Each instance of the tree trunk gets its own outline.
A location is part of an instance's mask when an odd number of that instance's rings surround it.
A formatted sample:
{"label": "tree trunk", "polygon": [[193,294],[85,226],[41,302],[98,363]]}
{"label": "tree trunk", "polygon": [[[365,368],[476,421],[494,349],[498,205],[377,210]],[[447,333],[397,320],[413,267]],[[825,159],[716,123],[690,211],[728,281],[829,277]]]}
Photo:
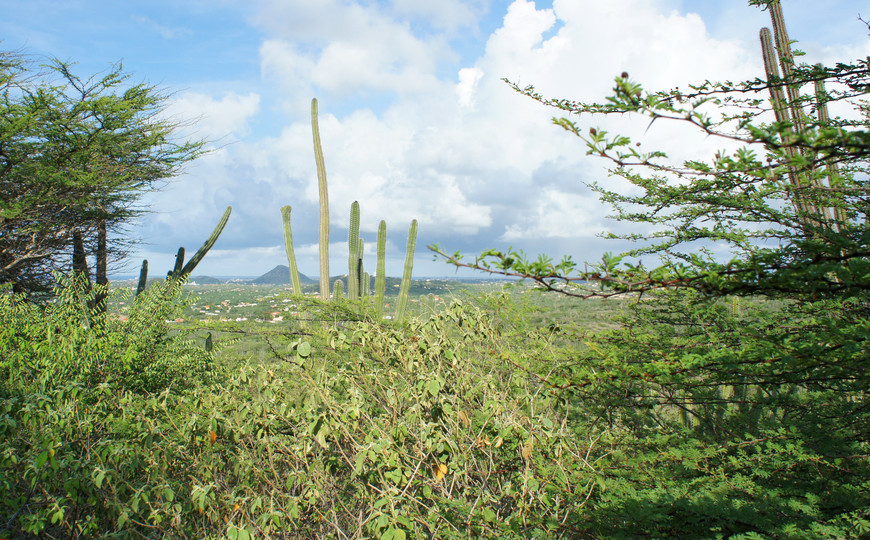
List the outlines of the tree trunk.
{"label": "tree trunk", "polygon": [[108,255],[107,252],[107,229],[105,220],[101,220],[98,225],[98,231],[95,275],[95,279],[98,289],[95,298],[95,312],[103,315],[106,311],[106,303],[108,287],[107,268]]}
{"label": "tree trunk", "polygon": [[75,231],[73,234],[73,250],[72,267],[75,279],[77,280],[81,279],[86,285],[89,290],[91,285],[90,277],[83,240],[80,231]]}

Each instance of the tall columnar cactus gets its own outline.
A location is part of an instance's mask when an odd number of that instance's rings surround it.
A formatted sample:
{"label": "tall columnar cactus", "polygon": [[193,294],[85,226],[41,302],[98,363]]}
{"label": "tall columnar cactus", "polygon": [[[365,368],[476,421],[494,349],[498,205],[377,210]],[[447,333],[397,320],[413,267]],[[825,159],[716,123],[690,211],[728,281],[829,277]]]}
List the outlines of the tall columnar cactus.
{"label": "tall columnar cactus", "polygon": [[360,239],[359,235],[360,221],[360,209],[358,201],[354,201],[351,206],[349,230],[348,235],[348,298],[352,300],[359,296],[359,264],[360,260],[359,253],[359,245]]}
{"label": "tall columnar cactus", "polygon": [[292,207],[288,205],[281,208],[284,228],[284,233],[285,249],[288,261],[289,270],[293,294],[302,295],[302,287],[294,251],[291,224],[291,217]]}
{"label": "tall columnar cactus", "polygon": [[342,297],[343,293],[343,283],[340,279],[336,279],[334,283],[333,298],[338,299]]}
{"label": "tall columnar cactus", "polygon": [[408,241],[403,276],[399,296],[397,302],[396,319],[401,322],[404,318],[407,305],[411,279],[416,242],[417,230],[417,221],[415,218],[411,223],[409,231]]}
{"label": "tall columnar cactus", "polygon": [[143,261],[140,271],[140,274],[136,292],[136,297],[140,294],[145,290],[147,282],[148,267],[148,263],[147,259]]}
{"label": "tall columnar cactus", "polygon": [[[329,223],[327,183],[325,165],[319,133],[317,99],[312,99],[312,129],[319,187],[320,205],[320,291],[322,300],[328,300],[330,296],[328,245],[329,239]],[[351,221],[348,236],[348,298],[358,298],[364,289],[368,292],[369,283],[360,286],[364,276],[363,261],[363,242],[359,235],[359,202],[354,202],[351,208]],[[379,316],[383,314],[385,286],[385,261],[386,225],[382,220],[378,235],[378,265],[376,285],[376,306]],[[412,223],[412,234],[409,238],[410,259],[406,259],[405,274],[403,283],[407,281],[405,297],[405,305],[407,301],[407,291],[410,286],[410,279],[413,262],[413,252],[416,241],[416,219]],[[292,238],[285,237],[285,244],[288,250],[288,261],[292,247]]]}
{"label": "tall columnar cactus", "polygon": [[361,297],[368,297],[370,294],[370,276],[368,272],[363,272],[363,278],[361,282],[361,289],[360,291]]}
{"label": "tall columnar cactus", "polygon": [[312,98],[312,105],[311,109],[313,138],[319,190],[320,214],[320,229],[319,240],[320,262],[320,288],[321,298],[325,301],[329,300],[330,295],[329,278],[329,257],[328,253],[329,237],[329,215],[327,181],[325,165],[321,144],[318,121],[318,113],[317,100]]}
{"label": "tall columnar cactus", "polygon": [[82,280],[84,286],[90,291],[91,285],[90,273],[87,262],[86,254],[82,237],[80,232],[76,231],[73,235],[73,253],[72,266],[76,279]]}
{"label": "tall columnar cactus", "polygon": [[[785,155],[790,161],[803,151],[790,145],[805,133],[809,118],[802,107],[802,98],[799,93],[799,85],[795,83],[793,75],[795,62],[779,0],[774,0],[769,5],[773,30],[773,36],[768,28],[761,28],[760,37],[766,75],[768,80],[772,106],[777,122],[790,126],[782,133]],[[811,170],[800,170],[792,165],[788,165],[788,179],[793,188],[792,203],[804,226],[810,228],[819,227],[830,230],[837,230],[842,215],[836,207],[828,205],[810,192],[818,193],[837,184],[837,169],[828,167],[828,186],[824,185],[822,179]],[[824,102],[824,87],[817,84],[816,95],[819,102],[819,123],[827,122],[827,108]],[[809,186],[816,189],[808,191]]]}
{"label": "tall columnar cactus", "polygon": [[378,320],[383,317],[385,286],[385,264],[386,242],[386,222],[381,220],[379,226],[377,240],[377,263],[376,272],[375,295],[375,307]]}

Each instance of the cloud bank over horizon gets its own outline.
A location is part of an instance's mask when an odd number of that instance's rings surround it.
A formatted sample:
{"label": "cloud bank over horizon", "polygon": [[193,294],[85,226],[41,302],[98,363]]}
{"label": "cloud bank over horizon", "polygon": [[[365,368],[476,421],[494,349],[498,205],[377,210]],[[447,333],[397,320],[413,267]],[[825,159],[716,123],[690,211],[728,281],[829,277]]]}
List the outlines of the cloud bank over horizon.
{"label": "cloud bank over horizon", "polygon": [[[550,123],[557,112],[513,91],[502,79],[533,86],[544,96],[584,101],[603,100],[611,90],[614,77],[624,71],[649,89],[665,89],[700,81],[753,78],[764,72],[756,39],[758,28],[769,24],[766,12],[743,5],[667,0],[555,0],[551,2],[470,0],[369,2],[281,0],[221,1],[206,15],[199,0],[182,12],[161,0],[154,9],[134,1],[125,20],[160,38],[154,54],[170,42],[188,51],[213,30],[240,36],[204,63],[225,67],[173,73],[173,60],[166,57],[166,81],[180,81],[166,114],[193,121],[183,134],[212,141],[209,152],[147,201],[155,211],[135,227],[145,243],[137,257],[148,257],[154,270],[170,265],[177,247],[198,248],[228,204],[235,209],[225,232],[196,272],[226,275],[257,275],[285,262],[280,207],[291,204],[297,256],[302,273],[317,274],[318,200],[310,121],[311,97],[318,97],[320,128],[329,180],[332,268],[343,269],[350,202],[360,201],[362,236],[373,247],[379,220],[388,221],[388,275],[400,274],[409,221],[420,221],[415,275],[447,275],[454,271],[425,250],[425,244],[437,243],[449,251],[478,252],[486,248],[515,246],[529,253],[570,254],[580,260],[597,260],[603,251],[617,251],[628,246],[598,238],[598,233],[627,227],[607,218],[610,211],[585,184],[597,181],[628,189],[607,174],[607,164],[587,155],[583,142]],[[806,40],[807,62],[850,59],[870,52],[865,29],[840,20],[856,16],[848,2],[835,2],[816,24],[830,34],[806,36],[792,30],[792,39]],[[676,160],[709,155],[724,144],[677,126],[648,125],[642,118],[580,119],[583,127],[601,127],[642,137],[645,145],[663,147]],[[784,4],[787,19],[803,30],[813,6],[803,1]],[[133,65],[149,65],[147,58],[136,53]]]}

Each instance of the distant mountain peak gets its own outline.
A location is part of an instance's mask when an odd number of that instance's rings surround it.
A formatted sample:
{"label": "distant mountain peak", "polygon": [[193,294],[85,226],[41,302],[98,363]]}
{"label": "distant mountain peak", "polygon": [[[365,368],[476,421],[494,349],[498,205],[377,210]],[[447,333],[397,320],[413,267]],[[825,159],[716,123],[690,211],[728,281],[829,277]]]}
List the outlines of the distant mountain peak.
{"label": "distant mountain peak", "polygon": [[[290,284],[290,280],[289,267],[286,265],[278,265],[259,277],[249,282],[253,284],[271,284],[275,285],[284,284]],[[316,281],[300,273],[300,279],[303,284],[310,283],[314,283]]]}

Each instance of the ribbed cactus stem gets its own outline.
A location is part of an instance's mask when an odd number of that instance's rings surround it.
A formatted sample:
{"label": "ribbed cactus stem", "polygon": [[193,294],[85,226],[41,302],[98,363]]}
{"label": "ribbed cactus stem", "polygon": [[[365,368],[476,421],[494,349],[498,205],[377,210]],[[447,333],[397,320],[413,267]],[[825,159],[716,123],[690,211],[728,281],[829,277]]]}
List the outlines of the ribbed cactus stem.
{"label": "ribbed cactus stem", "polygon": [[186,277],[190,275],[195,268],[213,246],[219,237],[227,223],[233,207],[228,206],[225,211],[221,219],[211,234],[205,242],[181,270],[180,277]]}
{"label": "ribbed cactus stem", "polygon": [[[789,160],[797,156],[797,150],[793,147],[789,146],[795,138],[795,128],[799,128],[803,124],[792,116],[797,110],[790,105],[792,91],[787,83],[785,75],[780,73],[780,66],[790,68],[793,60],[782,60],[782,54],[778,55],[774,45],[774,40],[769,29],[763,27],[760,32],[760,38],[766,75],[768,80],[772,106],[777,123],[791,123],[791,127],[783,128],[782,139],[785,153]],[[818,213],[802,193],[802,178],[794,166],[788,165],[788,173],[789,183],[795,188],[791,196],[795,210],[804,226],[812,226],[815,217]],[[779,36],[785,32],[784,25],[773,13],[772,3],[771,5],[772,18],[776,20],[777,41],[779,41]]]}
{"label": "ribbed cactus stem", "polygon": [[379,320],[383,317],[385,288],[385,264],[386,242],[386,222],[381,220],[379,226],[377,240],[377,261],[376,272],[375,295],[375,308],[377,316]]}
{"label": "ribbed cactus stem", "polygon": [[357,246],[358,248],[358,252],[356,268],[356,277],[358,292],[358,297],[362,297],[365,296],[367,291],[365,289],[367,286],[364,281],[365,275],[363,259],[364,249],[364,242],[362,238],[358,238]]}
{"label": "ribbed cactus stem", "polygon": [[[843,211],[843,199],[842,194],[835,191],[841,186],[842,182],[839,172],[839,168],[836,162],[829,161],[826,166],[828,180],[828,184],[832,189],[832,207],[826,207],[827,216],[831,222],[833,230],[839,231],[846,223],[846,217]],[[830,119],[827,103],[828,99],[826,90],[824,80],[820,79],[815,81],[815,94],[817,106],[819,124],[823,126],[830,125]],[[816,64],[817,69],[822,70],[823,68],[821,64]]]}
{"label": "ribbed cactus stem", "polygon": [[168,277],[176,277],[180,275],[184,264],[185,253],[185,249],[183,246],[178,249],[174,266]]}
{"label": "ribbed cactus stem", "polygon": [[145,290],[147,282],[148,268],[148,263],[147,259],[142,262],[136,293],[136,297],[140,294]]}
{"label": "ribbed cactus stem", "polygon": [[396,319],[401,322],[404,318],[407,306],[412,274],[414,254],[415,252],[417,232],[417,220],[413,219],[410,225],[403,276],[401,284],[399,296],[397,302]]}
{"label": "ribbed cactus stem", "polygon": [[358,201],[354,201],[351,206],[348,239],[348,298],[352,300],[358,297],[359,285],[359,245],[360,209]]}
{"label": "ribbed cactus stem", "polygon": [[361,284],[361,297],[368,297],[370,294],[370,276],[368,272],[363,272],[363,278]]}
{"label": "ribbed cactus stem", "polygon": [[789,120],[789,117],[786,98],[782,85],[782,76],[781,76],[771,33],[768,28],[762,28],[759,33],[766,76],[769,84],[769,88],[773,108],[777,122],[785,122]]}
{"label": "ribbed cactus stem", "polygon": [[335,280],[334,285],[333,298],[336,299],[341,298],[343,294],[343,283],[340,278]]}
{"label": "ribbed cactus stem", "polygon": [[79,231],[75,231],[73,235],[73,249],[72,266],[76,279],[81,280],[86,286],[89,292],[91,287],[90,273],[87,262],[83,239]]}
{"label": "ribbed cactus stem", "polygon": [[328,253],[329,237],[329,213],[326,169],[321,144],[318,121],[318,108],[316,99],[312,99],[311,113],[312,117],[312,127],[315,157],[318,179],[320,210],[320,223],[319,240],[320,262],[320,289],[321,297],[324,301],[329,300],[330,293],[329,280],[329,257]]}
{"label": "ribbed cactus stem", "polygon": [[281,208],[284,230],[284,237],[285,249],[288,261],[289,271],[292,287],[292,293],[298,295],[303,294],[302,287],[294,251],[291,223],[291,217],[292,207],[288,205]]}
{"label": "ribbed cactus stem", "polygon": [[769,8],[780,65],[782,69],[783,78],[787,82],[786,89],[788,101],[796,131],[801,132],[803,128],[803,121],[804,113],[801,107],[798,87],[791,81],[794,65],[794,55],[791,49],[791,43],[788,35],[780,1],[776,0],[769,4]]}

